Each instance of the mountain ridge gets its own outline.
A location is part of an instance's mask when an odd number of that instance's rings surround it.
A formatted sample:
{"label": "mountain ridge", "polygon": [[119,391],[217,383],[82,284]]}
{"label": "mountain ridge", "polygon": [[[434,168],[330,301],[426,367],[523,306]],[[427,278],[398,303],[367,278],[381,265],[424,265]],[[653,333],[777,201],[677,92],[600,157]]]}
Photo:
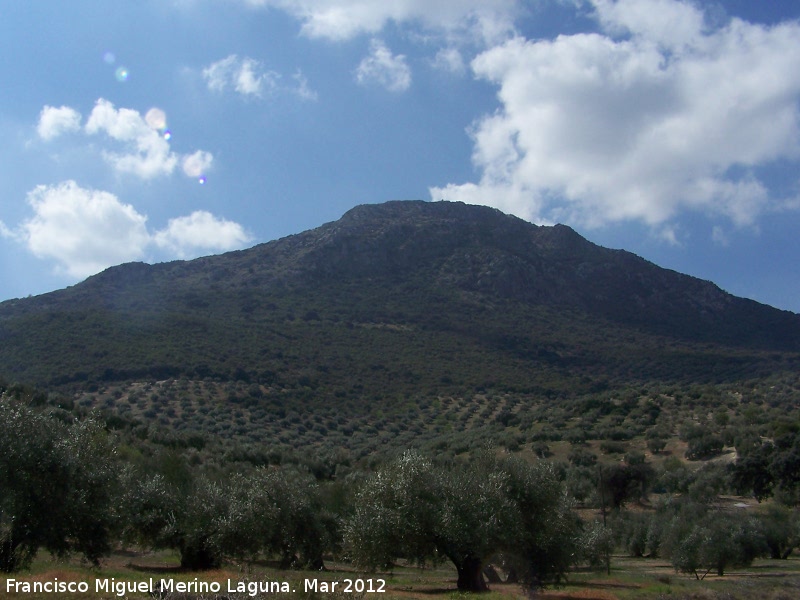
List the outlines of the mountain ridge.
{"label": "mountain ridge", "polygon": [[[794,353],[800,351],[800,316],[730,295],[714,284],[659,267],[631,253],[599,247],[566,226],[537,226],[491,208],[444,202],[398,201],[354,207],[335,222],[243,250],[191,260],[156,264],[130,263],[110,268],[70,288],[31,298],[0,303],[0,375],[53,385],[86,381],[183,375],[251,378],[291,385],[310,380],[328,389],[349,379],[331,369],[370,373],[365,357],[376,349],[397,363],[391,373],[412,373],[405,380],[473,385],[481,378],[492,380],[481,360],[509,363],[498,367],[506,386],[524,385],[519,379],[558,381],[562,390],[576,374],[598,383],[612,373],[639,370],[644,378],[668,347],[675,378],[692,355],[718,354],[730,373],[740,361],[763,364],[765,352]],[[426,374],[413,353],[436,353]],[[632,357],[637,347],[648,348],[650,367],[636,366],[645,359]],[[543,371],[529,376],[531,365],[540,365]],[[453,364],[447,353],[457,355],[464,364]],[[388,374],[380,385],[392,385]]]}

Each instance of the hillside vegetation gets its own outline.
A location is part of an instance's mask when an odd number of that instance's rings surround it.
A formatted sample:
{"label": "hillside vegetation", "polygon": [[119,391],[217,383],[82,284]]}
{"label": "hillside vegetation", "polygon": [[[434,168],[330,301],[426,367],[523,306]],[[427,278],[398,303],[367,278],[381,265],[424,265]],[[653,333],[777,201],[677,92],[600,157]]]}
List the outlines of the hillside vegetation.
{"label": "hillside vegetation", "polygon": [[[399,556],[427,563],[447,555],[458,571],[459,589],[483,589],[481,570],[491,555],[501,573],[532,585],[552,584],[577,569],[603,569],[625,557],[666,562],[691,577],[719,576],[765,558],[788,561],[800,540],[800,316],[731,296],[710,283],[665,270],[627,252],[597,247],[564,226],[538,227],[491,209],[448,203],[396,202],[355,208],[335,223],[247,250],[185,262],[120,265],[65,290],[0,304],[0,394],[6,451],[0,458],[0,565],[9,572],[32,563],[38,549],[99,560],[115,548],[167,550],[186,570],[275,559],[283,567],[319,567],[334,560],[382,569]],[[12,531],[37,512],[18,513],[37,498],[54,501],[46,481],[19,475],[17,454],[33,465],[48,463],[82,516],[55,529],[34,520],[24,541]],[[524,518],[538,505],[560,524],[548,540],[524,536]],[[552,562],[538,566],[508,551],[523,544]],[[352,528],[371,519],[388,519],[396,527]],[[88,448],[96,448],[104,460],[82,467]],[[734,504],[747,505],[747,519],[734,517]],[[526,495],[533,489],[549,490],[547,496]]]}
{"label": "hillside vegetation", "polygon": [[800,316],[728,295],[712,284],[659,268],[629,253],[597,247],[564,226],[538,227],[488,208],[446,203],[397,202],[356,207],[335,223],[247,250],[185,262],[120,265],[60,292],[0,303],[0,374],[9,379],[65,390],[65,386],[176,378],[253,382],[286,390],[311,389],[316,397],[360,398],[386,394],[459,395],[489,389],[554,396],[642,382],[720,383],[796,369],[800,344]]}

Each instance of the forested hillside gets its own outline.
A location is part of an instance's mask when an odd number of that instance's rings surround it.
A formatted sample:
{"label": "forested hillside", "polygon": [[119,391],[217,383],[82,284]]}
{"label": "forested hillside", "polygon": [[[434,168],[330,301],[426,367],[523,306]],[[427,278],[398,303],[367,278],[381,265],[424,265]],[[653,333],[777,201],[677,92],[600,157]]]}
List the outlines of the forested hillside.
{"label": "forested hillside", "polygon": [[247,250],[185,262],[120,265],[65,290],[0,304],[0,374],[10,379],[52,387],[177,378],[246,381],[292,390],[309,387],[317,397],[360,397],[390,393],[457,394],[493,389],[554,395],[647,381],[717,383],[790,368],[800,346],[800,316],[728,295],[712,284],[660,268],[629,253],[597,247],[564,226],[538,227],[488,208],[447,203],[399,202],[356,207],[335,223]]}

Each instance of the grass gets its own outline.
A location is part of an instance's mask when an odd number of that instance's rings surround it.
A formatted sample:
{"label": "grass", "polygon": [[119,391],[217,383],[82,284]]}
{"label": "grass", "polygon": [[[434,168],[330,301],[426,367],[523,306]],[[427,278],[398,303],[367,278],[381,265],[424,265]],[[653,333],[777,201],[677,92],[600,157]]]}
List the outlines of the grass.
{"label": "grass", "polygon": [[[464,598],[455,588],[455,571],[448,563],[425,569],[398,564],[390,573],[357,573],[346,563],[329,561],[325,572],[281,570],[268,562],[228,564],[217,570],[202,572],[181,571],[177,556],[169,552],[147,553],[118,552],[104,560],[99,570],[75,560],[58,561],[46,555],[38,558],[28,572],[0,577],[0,598],[23,598],[27,600],[126,598],[130,600],[151,600],[154,596],[146,592],[123,593],[96,592],[95,581],[114,578],[108,590],[113,590],[114,582],[149,582],[152,578],[157,589],[161,578],[198,585],[202,582],[216,582],[220,592],[184,593],[173,592],[158,596],[166,600],[238,600],[272,598],[347,600],[391,600]],[[600,600],[786,600],[800,598],[800,557],[791,557],[787,560],[759,560],[748,568],[729,572],[723,577],[710,576],[701,582],[690,576],[676,573],[667,561],[614,556],[610,573],[581,569],[572,573],[566,584],[532,595],[517,584],[492,584],[490,593],[480,596],[486,600],[511,600],[533,598],[545,600],[567,599]],[[29,582],[86,582],[90,592],[81,594],[27,593],[7,593],[8,578]],[[260,582],[286,582],[289,592],[259,592],[255,586]],[[355,582],[349,593],[344,589],[348,581],[364,581],[364,591],[357,591]],[[317,590],[305,589],[305,580],[318,580]],[[380,580],[385,581],[385,593],[376,593],[381,586]],[[228,592],[228,579],[232,582],[232,592]],[[369,593],[370,579],[375,593]]]}

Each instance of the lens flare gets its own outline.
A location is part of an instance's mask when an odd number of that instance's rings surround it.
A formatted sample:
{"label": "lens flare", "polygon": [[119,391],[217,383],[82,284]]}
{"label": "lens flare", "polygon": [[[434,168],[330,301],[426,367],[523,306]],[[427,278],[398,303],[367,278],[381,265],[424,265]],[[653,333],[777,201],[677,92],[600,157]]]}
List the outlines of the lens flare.
{"label": "lens flare", "polygon": [[128,80],[129,76],[129,70],[125,67],[121,66],[116,69],[115,74],[115,78],[120,82],[124,82]]}
{"label": "lens flare", "polygon": [[206,185],[205,184],[207,180],[205,175],[201,175],[198,180],[199,184],[204,185]]}
{"label": "lens flare", "polygon": [[163,139],[167,140],[168,141],[171,139],[172,135],[171,131],[168,129],[163,132]]}
{"label": "lens flare", "polygon": [[149,109],[145,115],[145,121],[150,128],[157,130],[165,130],[167,123],[166,113],[161,109],[155,107],[150,109]]}

